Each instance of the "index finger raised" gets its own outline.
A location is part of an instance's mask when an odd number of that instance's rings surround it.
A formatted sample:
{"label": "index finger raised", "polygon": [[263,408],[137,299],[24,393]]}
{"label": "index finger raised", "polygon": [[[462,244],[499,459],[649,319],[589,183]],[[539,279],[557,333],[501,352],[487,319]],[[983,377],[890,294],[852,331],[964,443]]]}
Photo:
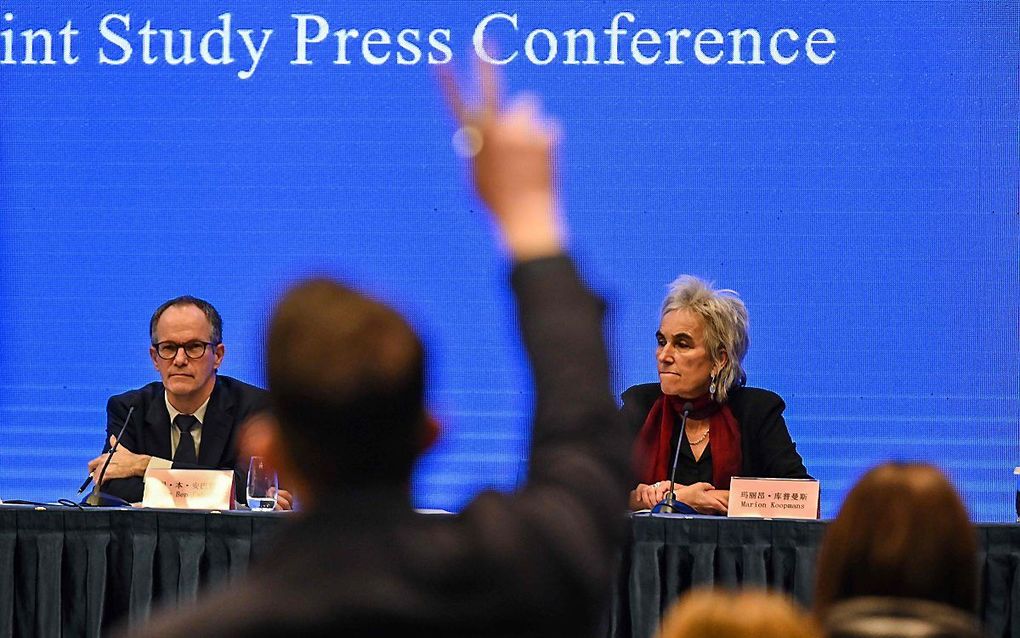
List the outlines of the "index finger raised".
{"label": "index finger raised", "polygon": [[447,103],[459,123],[463,125],[466,124],[469,116],[467,106],[462,96],[459,85],[451,70],[444,66],[437,69],[440,85],[446,98]]}
{"label": "index finger raised", "polygon": [[495,115],[499,112],[501,97],[501,86],[500,77],[493,64],[476,58],[476,70],[479,80],[483,115],[490,117]]}

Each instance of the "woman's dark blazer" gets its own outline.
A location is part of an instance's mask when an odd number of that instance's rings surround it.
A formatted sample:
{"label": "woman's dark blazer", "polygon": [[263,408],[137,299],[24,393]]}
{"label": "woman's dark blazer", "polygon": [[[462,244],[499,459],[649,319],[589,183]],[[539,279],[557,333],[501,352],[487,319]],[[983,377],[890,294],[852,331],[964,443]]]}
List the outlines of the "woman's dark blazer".
{"label": "woman's dark blazer", "polygon": [[[741,429],[742,464],[740,475],[750,477],[785,478],[810,478],[788,430],[782,415],[785,405],[781,397],[771,391],[748,387],[741,387],[730,390],[727,403]],[[662,394],[658,382],[633,386],[622,394],[623,405],[620,414],[634,436],[639,432],[653,404]]]}

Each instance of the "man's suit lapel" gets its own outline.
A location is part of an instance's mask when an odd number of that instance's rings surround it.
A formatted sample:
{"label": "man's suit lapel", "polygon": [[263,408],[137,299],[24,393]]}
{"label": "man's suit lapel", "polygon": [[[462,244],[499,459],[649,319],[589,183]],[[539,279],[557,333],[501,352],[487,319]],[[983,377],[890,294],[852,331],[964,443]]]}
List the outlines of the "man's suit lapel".
{"label": "man's suit lapel", "polygon": [[217,467],[223,456],[224,451],[229,441],[231,426],[233,422],[234,401],[218,377],[202,424],[201,442],[199,447],[198,464],[204,467]]}
{"label": "man's suit lapel", "polygon": [[171,443],[170,420],[162,387],[155,398],[150,403],[145,418],[146,438],[148,445],[145,446],[151,455],[163,459],[172,460]]}

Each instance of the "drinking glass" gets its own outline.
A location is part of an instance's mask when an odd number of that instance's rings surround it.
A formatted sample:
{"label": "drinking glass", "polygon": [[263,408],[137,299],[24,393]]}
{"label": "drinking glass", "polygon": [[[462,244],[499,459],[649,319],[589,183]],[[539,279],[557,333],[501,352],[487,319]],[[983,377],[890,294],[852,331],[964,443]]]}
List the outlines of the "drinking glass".
{"label": "drinking glass", "polygon": [[1016,480],[1016,506],[1017,522],[1020,523],[1020,467],[1016,467],[1014,471],[1014,475]]}
{"label": "drinking glass", "polygon": [[263,457],[253,456],[250,463],[247,482],[247,505],[253,511],[273,511],[277,505],[278,478],[276,473],[265,461]]}

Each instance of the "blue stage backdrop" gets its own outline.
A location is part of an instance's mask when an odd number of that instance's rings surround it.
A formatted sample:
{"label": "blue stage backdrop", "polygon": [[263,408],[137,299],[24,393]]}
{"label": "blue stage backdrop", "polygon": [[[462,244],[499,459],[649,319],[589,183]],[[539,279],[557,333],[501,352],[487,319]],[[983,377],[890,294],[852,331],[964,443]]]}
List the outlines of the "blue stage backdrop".
{"label": "blue stage backdrop", "polygon": [[871,465],[889,459],[925,459],[945,469],[960,487],[975,520],[1013,519],[1012,468],[1020,463],[1018,341],[1018,1],[558,2],[259,2],[243,0],[52,2],[4,1],[0,10],[0,498],[54,499],[71,496],[102,443],[106,397],[158,378],[147,356],[149,314],[163,300],[187,292],[213,301],[225,317],[226,374],[263,384],[262,341],[270,306],[290,282],[313,273],[333,274],[372,290],[410,315],[430,345],[430,405],[445,426],[443,439],[415,472],[415,504],[456,510],[482,488],[511,489],[524,478],[531,393],[506,287],[507,267],[450,144],[453,128],[436,85],[437,66],[467,69],[482,54],[501,64],[510,89],[539,93],[566,131],[558,162],[573,251],[592,284],[613,304],[609,325],[616,391],[655,379],[653,336],[666,283],[685,272],[739,291],[751,314],[749,384],[774,390],[786,398],[788,424],[811,473],[823,482],[823,514],[833,516],[850,485]]}

